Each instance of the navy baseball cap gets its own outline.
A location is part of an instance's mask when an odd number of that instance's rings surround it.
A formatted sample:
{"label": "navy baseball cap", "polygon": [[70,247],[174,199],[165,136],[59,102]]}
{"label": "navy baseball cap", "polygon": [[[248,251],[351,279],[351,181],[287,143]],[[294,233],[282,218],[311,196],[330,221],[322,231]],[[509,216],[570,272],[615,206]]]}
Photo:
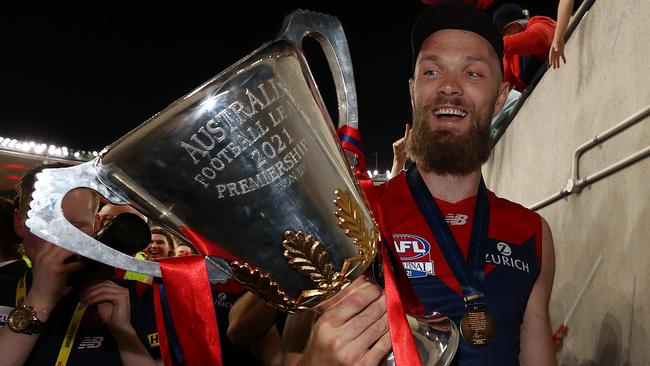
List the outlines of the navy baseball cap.
{"label": "navy baseball cap", "polygon": [[502,57],[503,59],[503,39],[495,25],[486,13],[474,6],[460,1],[445,1],[429,7],[416,19],[412,29],[411,36],[414,65],[421,47],[424,42],[429,36],[437,31],[445,29],[453,29],[470,31],[477,34],[485,39],[491,44],[497,55],[503,72]]}
{"label": "navy baseball cap", "polygon": [[514,21],[519,20],[526,19],[526,16],[522,7],[516,4],[512,3],[508,3],[499,7],[493,14],[493,21],[498,29],[501,30],[507,25]]}

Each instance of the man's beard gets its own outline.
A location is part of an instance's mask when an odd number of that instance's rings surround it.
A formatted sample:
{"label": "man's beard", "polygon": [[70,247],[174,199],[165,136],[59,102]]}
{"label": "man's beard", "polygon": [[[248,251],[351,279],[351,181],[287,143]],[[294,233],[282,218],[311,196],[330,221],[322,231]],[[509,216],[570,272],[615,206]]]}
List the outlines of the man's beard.
{"label": "man's beard", "polygon": [[490,155],[492,142],[490,131],[491,117],[494,111],[494,103],[486,113],[471,113],[475,118],[471,120],[468,130],[460,134],[447,130],[433,129],[429,122],[431,115],[431,106],[450,102],[455,105],[466,107],[460,100],[448,100],[442,101],[436,100],[435,102],[420,108],[416,108],[413,114],[413,129],[409,141],[407,141],[406,150],[410,158],[416,162],[417,166],[425,171],[458,176],[463,176],[480,169],[481,165],[486,162]]}

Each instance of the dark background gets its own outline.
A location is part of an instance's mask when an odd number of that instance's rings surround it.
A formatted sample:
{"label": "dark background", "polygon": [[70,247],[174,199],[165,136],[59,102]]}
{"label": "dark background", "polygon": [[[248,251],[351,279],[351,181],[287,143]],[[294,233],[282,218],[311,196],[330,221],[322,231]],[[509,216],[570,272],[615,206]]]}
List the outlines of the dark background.
{"label": "dark background", "polygon": [[[63,5],[50,3],[21,5],[10,8],[4,6],[0,15],[0,136],[56,144],[84,150],[100,150],[179,98],[274,37],[280,29],[284,16],[298,7],[333,14],[341,21],[347,36],[354,68],[359,107],[360,129],[364,139],[369,169],[375,169],[375,158],[380,172],[389,169],[392,157],[391,142],[403,135],[404,123],[411,121],[408,82],[411,72],[410,25],[424,5],[416,0],[371,3],[367,1],[313,1],[243,1],[235,3],[222,1],[202,2],[187,1],[147,3],[91,2]],[[308,41],[304,46],[318,85],[333,118],[337,117],[335,95],[324,57],[314,41]],[[557,0],[526,2],[533,13],[555,17]]]}

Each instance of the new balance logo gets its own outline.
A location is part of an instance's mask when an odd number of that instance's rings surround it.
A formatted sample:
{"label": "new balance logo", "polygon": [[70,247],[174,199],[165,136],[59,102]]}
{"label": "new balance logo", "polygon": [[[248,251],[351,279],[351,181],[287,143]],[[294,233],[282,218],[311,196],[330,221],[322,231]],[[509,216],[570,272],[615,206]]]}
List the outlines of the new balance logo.
{"label": "new balance logo", "polygon": [[80,342],[78,348],[79,349],[94,349],[99,348],[102,346],[104,338],[103,336],[100,336],[96,337],[83,337]]}
{"label": "new balance logo", "polygon": [[445,219],[449,225],[463,225],[467,223],[468,215],[460,214],[450,214],[446,215]]}

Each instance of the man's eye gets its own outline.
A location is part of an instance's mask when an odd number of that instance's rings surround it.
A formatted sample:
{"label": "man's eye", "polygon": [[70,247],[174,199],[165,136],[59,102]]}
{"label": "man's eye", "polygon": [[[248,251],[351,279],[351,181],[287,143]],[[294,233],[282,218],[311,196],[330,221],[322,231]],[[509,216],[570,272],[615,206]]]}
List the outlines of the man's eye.
{"label": "man's eye", "polygon": [[467,71],[466,74],[471,78],[480,78],[482,75],[479,73],[475,71]]}
{"label": "man's eye", "polygon": [[435,76],[439,74],[440,73],[436,70],[425,70],[423,74],[427,76]]}

